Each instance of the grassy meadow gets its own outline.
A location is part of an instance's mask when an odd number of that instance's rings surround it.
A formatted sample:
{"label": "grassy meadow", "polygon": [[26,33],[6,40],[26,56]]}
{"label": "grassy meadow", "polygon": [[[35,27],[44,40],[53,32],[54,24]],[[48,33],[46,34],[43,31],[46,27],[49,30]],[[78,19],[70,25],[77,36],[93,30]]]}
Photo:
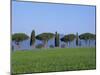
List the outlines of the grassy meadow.
{"label": "grassy meadow", "polygon": [[49,72],[64,71],[82,70],[84,70],[95,69],[96,67],[96,57],[95,53],[96,55],[95,51],[96,52],[95,48],[47,48],[49,49],[44,49],[30,50],[20,51],[16,51],[12,52],[11,58],[12,64],[11,62],[12,66],[12,73],[15,74],[31,73],[44,72]]}

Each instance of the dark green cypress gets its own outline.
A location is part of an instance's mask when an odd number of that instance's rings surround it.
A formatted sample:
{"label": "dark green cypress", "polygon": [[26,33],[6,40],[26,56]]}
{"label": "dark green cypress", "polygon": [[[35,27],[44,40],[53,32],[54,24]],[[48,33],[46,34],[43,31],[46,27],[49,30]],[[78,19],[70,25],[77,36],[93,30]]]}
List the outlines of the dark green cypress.
{"label": "dark green cypress", "polygon": [[31,34],[30,42],[30,46],[34,45],[33,46],[34,48],[35,38],[35,31],[33,30]]}
{"label": "dark green cypress", "polygon": [[55,34],[55,47],[59,47],[59,35],[56,31]]}
{"label": "dark green cypress", "polygon": [[76,45],[77,47],[79,43],[78,39],[79,41],[78,37],[78,33],[76,33]]}

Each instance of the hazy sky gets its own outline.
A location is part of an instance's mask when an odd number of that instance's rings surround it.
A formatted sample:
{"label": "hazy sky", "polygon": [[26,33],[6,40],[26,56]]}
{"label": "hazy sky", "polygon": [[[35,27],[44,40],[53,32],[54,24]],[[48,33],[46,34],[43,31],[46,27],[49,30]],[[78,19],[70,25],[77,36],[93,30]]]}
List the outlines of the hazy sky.
{"label": "hazy sky", "polygon": [[12,32],[15,33],[22,32],[27,34],[30,35],[31,31],[34,29],[37,35],[38,34],[45,32],[51,32],[55,33],[56,31],[60,33],[61,34],[65,34],[74,33],[78,32],[79,34],[87,32],[95,33],[95,6],[84,6],[76,5],[60,4],[56,4],[40,3],[24,2],[19,2],[13,1],[12,4]]}

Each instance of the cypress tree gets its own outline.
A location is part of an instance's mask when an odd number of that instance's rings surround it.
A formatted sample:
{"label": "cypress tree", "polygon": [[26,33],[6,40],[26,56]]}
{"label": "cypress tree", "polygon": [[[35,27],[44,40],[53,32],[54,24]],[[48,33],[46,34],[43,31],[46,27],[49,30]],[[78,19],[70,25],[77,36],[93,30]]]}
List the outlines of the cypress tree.
{"label": "cypress tree", "polygon": [[78,33],[77,31],[76,36],[76,46],[80,45],[79,44]]}
{"label": "cypress tree", "polygon": [[31,34],[30,42],[30,46],[33,46],[34,48],[35,40],[35,31],[33,30]]}
{"label": "cypress tree", "polygon": [[59,47],[59,35],[56,31],[55,34],[55,47]]}

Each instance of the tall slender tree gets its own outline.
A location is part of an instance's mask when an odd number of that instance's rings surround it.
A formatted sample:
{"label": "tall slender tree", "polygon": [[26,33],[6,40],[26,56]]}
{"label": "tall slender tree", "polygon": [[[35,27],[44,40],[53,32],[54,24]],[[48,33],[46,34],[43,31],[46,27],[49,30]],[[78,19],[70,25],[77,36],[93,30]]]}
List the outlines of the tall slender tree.
{"label": "tall slender tree", "polygon": [[78,31],[76,34],[76,46],[80,45],[79,44],[79,40]]}
{"label": "tall slender tree", "polygon": [[35,45],[35,31],[34,29],[31,33],[30,44],[31,47],[32,45],[34,49],[35,48],[34,43]]}
{"label": "tall slender tree", "polygon": [[55,33],[55,47],[59,47],[59,42],[60,44],[59,39],[59,35],[56,31]]}

